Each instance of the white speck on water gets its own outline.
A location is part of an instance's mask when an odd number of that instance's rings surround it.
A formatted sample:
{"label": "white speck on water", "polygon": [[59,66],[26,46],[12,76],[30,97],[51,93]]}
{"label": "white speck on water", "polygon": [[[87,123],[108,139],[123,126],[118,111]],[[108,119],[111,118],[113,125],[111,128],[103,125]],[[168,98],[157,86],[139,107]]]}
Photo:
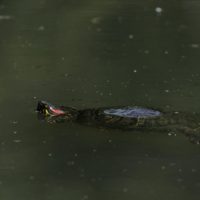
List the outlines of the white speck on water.
{"label": "white speck on water", "polygon": [[38,27],[38,31],[44,31],[45,29],[46,28],[42,25]]}
{"label": "white speck on water", "polygon": [[166,89],[165,92],[168,93],[171,91],[168,89]]}
{"label": "white speck on water", "polygon": [[72,166],[76,163],[73,161],[68,161],[67,164],[68,166]]}
{"label": "white speck on water", "polygon": [[191,48],[199,48],[199,44],[191,44],[191,46],[190,44]]}
{"label": "white speck on water", "polygon": [[190,170],[194,173],[195,172],[197,172],[197,169],[192,168],[194,169]]}
{"label": "white speck on water", "polygon": [[170,163],[169,166],[172,167],[176,165],[176,163]]}
{"label": "white speck on water", "polygon": [[34,95],[33,99],[37,99],[36,95],[35,97]]}
{"label": "white speck on water", "polygon": [[133,33],[132,35],[131,33],[129,36],[129,39],[133,39],[134,37]]}
{"label": "white speck on water", "polygon": [[184,171],[180,168],[178,170],[178,172],[182,173],[180,172]]}
{"label": "white speck on water", "polygon": [[125,193],[128,192],[128,188],[124,187],[122,191]]}
{"label": "white speck on water", "polygon": [[86,200],[90,198],[89,197],[88,195],[84,195],[82,199],[82,200]]}
{"label": "white speck on water", "polygon": [[182,60],[186,58],[186,56],[182,55],[181,58]]}
{"label": "white speck on water", "polygon": [[149,54],[149,50],[145,50],[144,52],[145,54]]}
{"label": "white speck on water", "polygon": [[177,182],[181,183],[182,181],[183,183],[183,179],[181,178],[177,178]]}
{"label": "white speck on water", "polygon": [[168,55],[166,54],[168,54],[170,53],[166,50],[165,49],[164,54]]}
{"label": "white speck on water", "polygon": [[168,136],[172,136],[172,133],[170,132],[169,131]]}
{"label": "white speck on water", "polygon": [[137,73],[138,72],[135,68],[133,71],[133,73]]}
{"label": "white speck on water", "polygon": [[52,153],[48,153],[48,156],[51,157],[52,157]]}
{"label": "white speck on water", "polygon": [[13,134],[17,134],[17,131],[13,131]]}
{"label": "white speck on water", "polygon": [[165,170],[166,168],[166,166],[161,166],[161,170]]}
{"label": "white speck on water", "polygon": [[95,153],[97,152],[97,149],[95,149],[91,150]]}
{"label": "white speck on water", "polygon": [[164,10],[160,7],[156,7],[155,10],[156,13],[161,14],[163,11]]}
{"label": "white speck on water", "polygon": [[32,176],[29,176],[30,181],[31,180],[35,180],[35,177],[31,175]]}
{"label": "white speck on water", "polygon": [[13,18],[12,16],[8,15],[0,15],[0,20],[9,20]]}
{"label": "white speck on water", "polygon": [[110,143],[112,143],[112,140],[110,139],[107,141]]}
{"label": "white speck on water", "polygon": [[23,141],[19,139],[16,139],[12,141],[15,143],[21,143]]}
{"label": "white speck on water", "polygon": [[125,167],[122,171],[122,173],[126,173],[128,171]]}
{"label": "white speck on water", "polygon": [[101,22],[102,18],[100,17],[94,17],[91,19],[91,23],[94,24],[99,24]]}
{"label": "white speck on water", "polygon": [[16,125],[17,123],[18,125],[18,121],[12,121],[12,124]]}

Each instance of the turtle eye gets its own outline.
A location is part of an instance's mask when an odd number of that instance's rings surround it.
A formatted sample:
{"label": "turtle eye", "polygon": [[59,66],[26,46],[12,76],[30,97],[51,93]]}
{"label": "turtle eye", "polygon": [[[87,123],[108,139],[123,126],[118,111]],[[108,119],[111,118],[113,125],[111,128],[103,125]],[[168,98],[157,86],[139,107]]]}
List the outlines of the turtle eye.
{"label": "turtle eye", "polygon": [[45,106],[44,113],[46,116],[50,115],[49,111],[47,106]]}

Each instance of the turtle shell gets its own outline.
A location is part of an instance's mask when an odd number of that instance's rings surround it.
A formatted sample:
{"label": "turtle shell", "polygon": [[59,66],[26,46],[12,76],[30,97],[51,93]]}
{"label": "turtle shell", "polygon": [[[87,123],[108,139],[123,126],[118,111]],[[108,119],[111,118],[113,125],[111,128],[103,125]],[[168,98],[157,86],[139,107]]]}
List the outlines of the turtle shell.
{"label": "turtle shell", "polygon": [[123,108],[114,108],[106,109],[103,111],[105,115],[117,116],[125,118],[147,118],[158,117],[162,115],[162,113],[160,111],[147,108],[137,107],[127,107]]}

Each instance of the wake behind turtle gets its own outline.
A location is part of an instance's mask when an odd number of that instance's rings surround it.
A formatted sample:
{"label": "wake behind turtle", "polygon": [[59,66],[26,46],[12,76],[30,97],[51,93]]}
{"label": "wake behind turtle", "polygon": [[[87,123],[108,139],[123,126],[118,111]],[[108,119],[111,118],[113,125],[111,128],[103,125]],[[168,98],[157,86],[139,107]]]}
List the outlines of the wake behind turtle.
{"label": "wake behind turtle", "polygon": [[61,106],[55,106],[45,101],[38,101],[37,109],[40,119],[43,119],[50,123],[56,123],[68,121],[75,122],[87,125],[101,127],[122,129],[123,130],[141,130],[173,132],[179,132],[183,133],[193,142],[198,144],[200,140],[200,114],[195,113],[177,112],[167,112],[156,109],[149,108],[143,107],[132,106],[128,107],[120,107],[98,108],[83,109],[79,110],[71,107]]}

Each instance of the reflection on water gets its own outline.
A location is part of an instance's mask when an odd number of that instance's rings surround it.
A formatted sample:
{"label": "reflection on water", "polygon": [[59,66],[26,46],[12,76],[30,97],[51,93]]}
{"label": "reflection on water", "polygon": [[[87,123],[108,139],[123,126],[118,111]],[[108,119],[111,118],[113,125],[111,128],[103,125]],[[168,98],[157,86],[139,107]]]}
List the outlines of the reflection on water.
{"label": "reflection on water", "polygon": [[200,183],[199,178],[199,146],[189,143],[183,135],[171,135],[167,133],[125,132],[118,130],[106,130],[72,124],[63,124],[49,125],[38,121],[34,111],[37,99],[46,99],[52,102],[83,108],[87,107],[144,105],[156,107],[166,107],[170,110],[200,111],[199,76],[199,35],[200,31],[198,21],[200,14],[198,1],[175,1],[171,2],[135,0],[69,1],[58,0],[54,1],[41,0],[29,1],[22,0],[0,1],[0,67],[1,119],[0,148],[0,198],[4,200],[65,199],[147,199],[198,199]]}

